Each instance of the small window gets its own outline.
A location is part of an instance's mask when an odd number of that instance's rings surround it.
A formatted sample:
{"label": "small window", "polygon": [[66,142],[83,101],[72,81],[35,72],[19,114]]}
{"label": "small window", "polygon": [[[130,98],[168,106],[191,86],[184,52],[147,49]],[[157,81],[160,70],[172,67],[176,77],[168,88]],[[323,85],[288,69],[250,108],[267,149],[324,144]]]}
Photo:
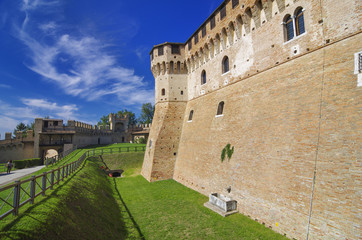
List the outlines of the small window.
{"label": "small window", "polygon": [[164,96],[165,96],[165,89],[162,89],[161,91],[161,95]]}
{"label": "small window", "polygon": [[226,73],[229,72],[229,58],[226,56],[225,56],[222,62],[222,73]]}
{"label": "small window", "polygon": [[217,115],[223,115],[224,102],[223,101],[219,103],[217,111]]}
{"label": "small window", "polygon": [[286,41],[288,41],[294,38],[294,33],[293,18],[289,15],[287,15],[284,22],[285,33],[286,37]]}
{"label": "small window", "polygon": [[151,56],[151,60],[155,59],[154,58],[154,55],[152,50]]}
{"label": "small window", "polygon": [[197,44],[199,40],[198,37],[198,33],[196,33],[194,37],[194,44],[196,45]]}
{"label": "small window", "polygon": [[232,7],[233,9],[237,6],[239,5],[239,0],[232,0]]}
{"label": "small window", "polygon": [[355,60],[355,69],[354,74],[358,74],[362,73],[362,52],[359,52],[354,54]]}
{"label": "small window", "polygon": [[206,72],[207,71],[203,70],[201,76],[201,85],[206,84]]}
{"label": "small window", "polygon": [[223,6],[220,11],[220,18],[221,20],[226,17],[226,6]]}
{"label": "small window", "polygon": [[179,45],[171,45],[171,53],[174,54],[180,54],[180,49]]}
{"label": "small window", "polygon": [[212,30],[215,26],[216,25],[215,22],[215,16],[213,16],[210,20],[210,29]]}
{"label": "small window", "polygon": [[181,63],[179,62],[177,62],[177,73],[180,74],[181,72]]}
{"label": "small window", "polygon": [[202,37],[205,37],[206,35],[206,25],[202,27]]}
{"label": "small window", "polygon": [[58,122],[56,120],[54,123],[54,126],[58,126]]}
{"label": "small window", "polygon": [[158,56],[162,56],[164,53],[164,46],[159,46],[158,49]]}
{"label": "small window", "polygon": [[298,36],[304,33],[305,31],[304,17],[304,13],[302,12],[304,12],[302,8],[301,8],[297,11],[296,16],[296,36]]}
{"label": "small window", "polygon": [[192,121],[193,116],[193,112],[195,111],[191,110],[189,114],[189,116],[188,121]]}
{"label": "small window", "polygon": [[180,93],[182,96],[184,92],[182,91]]}
{"label": "small window", "polygon": [[191,50],[192,48],[192,43],[191,39],[188,43],[188,50]]}

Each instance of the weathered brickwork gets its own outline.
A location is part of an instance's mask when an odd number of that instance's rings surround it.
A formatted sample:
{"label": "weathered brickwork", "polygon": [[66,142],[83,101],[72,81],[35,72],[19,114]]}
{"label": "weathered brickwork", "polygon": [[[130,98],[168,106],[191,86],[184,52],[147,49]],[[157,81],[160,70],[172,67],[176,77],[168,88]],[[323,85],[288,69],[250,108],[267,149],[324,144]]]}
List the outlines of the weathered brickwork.
{"label": "weathered brickwork", "polygon": [[[302,239],[361,239],[362,206],[361,197],[361,90],[357,83],[354,54],[362,51],[362,1],[346,0],[339,1],[327,0],[277,0],[249,1],[240,1],[234,9],[231,1],[225,1],[184,44],[166,43],[154,47],[151,52],[151,67],[155,78],[156,112],[145,156],[142,174],[150,181],[171,178],[206,195],[215,192],[227,195],[238,201],[238,208],[240,212],[291,238]],[[292,18],[294,37],[288,41],[285,27],[289,16],[298,16],[303,15],[305,31],[296,30],[296,18]],[[236,149],[230,160],[221,161],[221,151],[229,143]],[[171,61],[179,62],[182,70],[175,72],[170,70]],[[223,73],[223,63],[227,56],[230,70]],[[217,115],[219,102],[224,102],[223,115]],[[180,46],[180,54],[171,53],[174,45]],[[226,5],[226,16],[221,20],[220,11]],[[174,89],[188,90],[181,96]],[[211,30],[211,21],[215,17],[215,27]],[[206,72],[206,83],[201,79]],[[206,35],[201,33],[206,25]],[[192,120],[188,117],[193,110]],[[170,108],[177,103],[179,107]],[[157,51],[163,45],[163,51]],[[231,186],[231,192],[226,191]]]}

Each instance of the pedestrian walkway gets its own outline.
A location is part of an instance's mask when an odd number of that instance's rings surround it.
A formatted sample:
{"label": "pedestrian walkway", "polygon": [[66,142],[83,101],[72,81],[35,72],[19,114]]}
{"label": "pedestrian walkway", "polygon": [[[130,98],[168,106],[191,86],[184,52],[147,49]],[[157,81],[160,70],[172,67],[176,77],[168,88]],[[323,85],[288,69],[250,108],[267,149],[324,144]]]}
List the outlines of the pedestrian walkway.
{"label": "pedestrian walkway", "polygon": [[43,164],[43,166],[39,166],[35,167],[22,169],[13,171],[12,170],[10,174],[4,173],[0,173],[0,187],[13,182],[31,174],[45,167]]}

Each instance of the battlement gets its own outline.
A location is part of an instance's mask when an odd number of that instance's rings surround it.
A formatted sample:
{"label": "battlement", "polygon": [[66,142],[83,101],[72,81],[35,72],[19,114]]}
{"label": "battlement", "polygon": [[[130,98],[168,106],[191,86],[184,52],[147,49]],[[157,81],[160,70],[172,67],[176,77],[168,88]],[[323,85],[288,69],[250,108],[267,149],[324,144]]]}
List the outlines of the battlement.
{"label": "battlement", "polygon": [[33,130],[28,130],[24,132],[19,131],[15,133],[17,134],[16,135],[13,139],[12,137],[12,133],[9,132],[5,133],[5,138],[4,140],[0,140],[0,145],[17,144],[24,142],[33,142],[34,140],[34,134]]}

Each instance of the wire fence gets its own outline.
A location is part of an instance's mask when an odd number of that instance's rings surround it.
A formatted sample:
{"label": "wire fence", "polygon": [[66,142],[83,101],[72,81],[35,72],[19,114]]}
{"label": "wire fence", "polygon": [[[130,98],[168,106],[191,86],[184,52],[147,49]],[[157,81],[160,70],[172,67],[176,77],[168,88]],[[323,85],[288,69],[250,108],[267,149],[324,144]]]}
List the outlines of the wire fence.
{"label": "wire fence", "polygon": [[0,188],[0,220],[11,214],[17,216],[21,207],[28,203],[33,204],[35,199],[39,196],[44,196],[47,190],[52,189],[58,184],[66,178],[72,175],[82,164],[87,157],[126,152],[140,152],[145,151],[146,146],[140,146],[136,147],[118,147],[110,148],[92,149],[85,152],[75,161],[41,174],[37,176],[33,176],[28,179],[21,181],[17,181],[13,184]]}

